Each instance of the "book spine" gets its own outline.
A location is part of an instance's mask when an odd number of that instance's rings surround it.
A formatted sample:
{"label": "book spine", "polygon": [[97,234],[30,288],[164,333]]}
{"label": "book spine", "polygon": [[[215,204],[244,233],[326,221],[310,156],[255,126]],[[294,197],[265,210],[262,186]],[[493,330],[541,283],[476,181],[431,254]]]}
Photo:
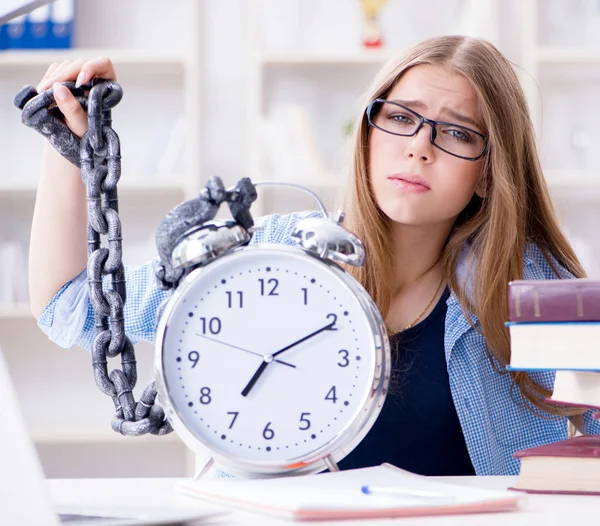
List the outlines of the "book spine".
{"label": "book spine", "polygon": [[527,280],[510,282],[508,288],[508,294],[509,322],[560,322],[583,321],[600,321],[600,282],[591,282],[587,280],[569,280],[535,281]]}

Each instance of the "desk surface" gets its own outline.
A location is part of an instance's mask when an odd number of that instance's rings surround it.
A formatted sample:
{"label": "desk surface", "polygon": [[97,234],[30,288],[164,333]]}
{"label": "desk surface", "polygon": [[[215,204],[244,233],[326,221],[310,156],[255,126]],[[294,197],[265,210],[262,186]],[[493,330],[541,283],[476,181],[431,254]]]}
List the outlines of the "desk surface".
{"label": "desk surface", "polygon": [[[534,526],[538,525],[549,526],[587,523],[596,525],[600,520],[600,496],[577,496],[533,495],[525,494],[518,511],[503,513],[467,515],[368,520],[313,522],[306,523],[272,519],[267,516],[236,511],[226,515],[215,517],[205,523],[214,526],[277,526],[287,524],[306,524],[310,526],[340,524],[363,526],[367,524],[386,525],[394,523],[410,526],[486,525]],[[65,506],[84,506],[97,507],[101,506],[158,505],[176,505],[184,508],[210,506],[203,502],[174,492],[175,479],[56,479],[47,481],[54,504]],[[505,489],[513,483],[515,477],[441,477],[437,480],[490,489]]]}

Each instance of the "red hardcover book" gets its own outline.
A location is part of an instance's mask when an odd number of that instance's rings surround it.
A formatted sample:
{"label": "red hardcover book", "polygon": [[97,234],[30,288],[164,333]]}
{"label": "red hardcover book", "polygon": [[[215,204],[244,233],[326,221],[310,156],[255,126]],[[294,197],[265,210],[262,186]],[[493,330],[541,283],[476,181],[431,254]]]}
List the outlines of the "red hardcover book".
{"label": "red hardcover book", "polygon": [[512,489],[533,493],[581,494],[600,495],[600,435],[583,435],[553,443],[518,451],[513,456],[521,461],[521,469],[516,484]]}
{"label": "red hardcover book", "polygon": [[582,278],[580,279],[548,280],[520,280],[509,282],[508,287],[509,321],[514,322],[550,322],[573,321],[600,321],[600,281]]}

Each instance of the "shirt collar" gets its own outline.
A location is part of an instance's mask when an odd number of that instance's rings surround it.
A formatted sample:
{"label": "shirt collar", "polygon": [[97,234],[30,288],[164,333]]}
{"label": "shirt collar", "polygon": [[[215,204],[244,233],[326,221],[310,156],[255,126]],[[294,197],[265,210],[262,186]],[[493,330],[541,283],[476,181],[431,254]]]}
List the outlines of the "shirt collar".
{"label": "shirt collar", "polygon": [[[465,316],[459,301],[454,291],[451,291],[446,303],[448,308],[446,319],[446,330],[445,347],[447,360],[449,360],[451,351],[460,337],[468,331],[471,325]],[[474,267],[474,259],[469,243],[462,249],[457,266],[457,277],[460,284],[466,287],[467,295],[472,298],[472,274],[468,271]],[[530,268],[534,263],[529,251],[540,251],[535,245],[531,245],[526,248],[524,256],[524,277],[527,278],[531,272]],[[474,314],[470,315],[471,320],[475,325],[479,325],[479,318]]]}

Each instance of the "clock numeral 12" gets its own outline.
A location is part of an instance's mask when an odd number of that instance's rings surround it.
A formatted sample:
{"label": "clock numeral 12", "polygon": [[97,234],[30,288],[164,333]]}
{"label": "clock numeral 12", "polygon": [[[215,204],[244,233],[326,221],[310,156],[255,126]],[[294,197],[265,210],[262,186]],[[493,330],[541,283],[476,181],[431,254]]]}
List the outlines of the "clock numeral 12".
{"label": "clock numeral 12", "polygon": [[[233,297],[233,292],[229,291],[225,291],[228,297],[228,307],[229,309],[233,308],[233,302],[234,304]],[[239,308],[243,308],[243,291],[237,291],[237,294],[239,298]]]}
{"label": "clock numeral 12", "polygon": [[[268,285],[272,285],[272,287],[270,291],[269,291],[267,295],[270,296],[276,296],[280,295],[276,291],[277,288],[279,284],[279,282],[276,278],[272,278],[267,281]],[[265,279],[261,278],[257,279],[260,283],[261,292],[261,296],[265,296]]]}

